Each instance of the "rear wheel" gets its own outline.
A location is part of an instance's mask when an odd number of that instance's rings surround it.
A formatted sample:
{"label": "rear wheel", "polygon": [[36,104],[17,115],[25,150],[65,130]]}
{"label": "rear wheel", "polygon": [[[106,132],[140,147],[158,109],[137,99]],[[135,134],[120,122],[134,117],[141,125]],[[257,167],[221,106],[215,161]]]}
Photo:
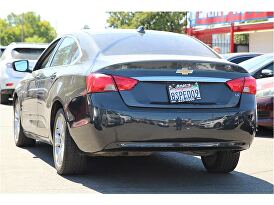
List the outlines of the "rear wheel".
{"label": "rear wheel", "polygon": [[36,140],[26,137],[23,131],[23,129],[21,123],[21,113],[20,104],[18,100],[18,99],[15,100],[14,113],[14,137],[15,145],[19,147],[33,146],[35,144]]}
{"label": "rear wheel", "polygon": [[56,114],[55,117],[53,135],[53,154],[55,167],[57,171],[58,174],[62,175],[83,173],[85,170],[87,162],[87,158],[86,156],[81,154],[80,151],[70,135],[69,131],[68,130],[65,115],[63,109],[59,109]]}
{"label": "rear wheel", "polygon": [[208,172],[217,173],[228,173],[234,170],[236,167],[238,163],[240,156],[240,152],[224,151],[220,151],[222,152],[217,152],[216,154],[207,156],[203,156],[201,157],[204,167],[206,168]]}
{"label": "rear wheel", "polygon": [[7,104],[9,101],[9,95],[5,94],[0,94],[0,104]]}

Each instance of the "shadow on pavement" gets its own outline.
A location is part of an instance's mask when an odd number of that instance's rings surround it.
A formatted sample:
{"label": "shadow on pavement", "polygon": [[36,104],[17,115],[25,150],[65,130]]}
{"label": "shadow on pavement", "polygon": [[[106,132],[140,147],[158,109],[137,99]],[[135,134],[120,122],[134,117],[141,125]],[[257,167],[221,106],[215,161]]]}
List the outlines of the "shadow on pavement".
{"label": "shadow on pavement", "polygon": [[259,129],[256,134],[256,137],[267,138],[273,138],[273,130],[271,129],[263,128],[259,128]]}
{"label": "shadow on pavement", "polygon": [[[195,194],[202,193],[273,193],[273,185],[263,180],[240,172],[235,171],[229,174],[209,174],[204,169],[200,159],[192,156],[185,155],[178,153],[158,153],[147,157],[119,157],[105,158],[103,157],[90,159],[87,174],[75,176],[65,176],[66,179],[82,185],[101,193],[113,194],[132,193],[191,193]],[[53,167],[52,150],[51,146],[38,142],[36,147],[28,148],[30,152]]]}

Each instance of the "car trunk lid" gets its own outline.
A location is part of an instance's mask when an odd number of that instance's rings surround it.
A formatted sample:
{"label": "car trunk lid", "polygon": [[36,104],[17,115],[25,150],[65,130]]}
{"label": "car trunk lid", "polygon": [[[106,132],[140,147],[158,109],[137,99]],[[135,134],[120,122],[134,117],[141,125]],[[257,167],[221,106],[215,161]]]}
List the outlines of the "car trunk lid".
{"label": "car trunk lid", "polygon": [[[119,91],[122,98],[126,105],[133,107],[166,108],[223,108],[236,107],[238,104],[242,93],[233,92],[228,86],[226,82],[232,79],[248,76],[248,73],[243,69],[235,65],[227,63],[194,61],[149,61],[124,63],[109,66],[99,71],[105,74],[109,74],[115,76],[121,76],[133,78],[139,81],[137,85],[133,89],[129,90]],[[172,100],[172,92],[178,88],[185,92],[179,93],[186,97],[181,97],[181,101],[176,101]],[[191,92],[197,92],[199,96],[191,96]]]}

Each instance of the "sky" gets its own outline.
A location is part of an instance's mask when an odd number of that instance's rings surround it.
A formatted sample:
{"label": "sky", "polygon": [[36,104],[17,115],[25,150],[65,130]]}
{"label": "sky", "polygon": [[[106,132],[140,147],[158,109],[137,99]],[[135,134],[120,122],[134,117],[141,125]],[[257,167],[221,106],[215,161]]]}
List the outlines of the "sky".
{"label": "sky", "polygon": [[167,0],[166,2],[163,0],[0,0],[0,18],[6,18],[6,16],[12,12],[18,14],[29,11],[33,11],[40,15],[42,20],[46,20],[50,22],[53,27],[57,30],[57,34],[60,35],[81,29],[82,29],[84,25],[88,25],[91,29],[100,30],[108,26],[106,21],[108,17],[107,11],[239,11],[239,7],[246,11],[269,11],[274,10],[274,6],[273,1],[266,1],[262,4],[258,4],[257,0],[232,0],[228,1],[212,0],[195,0],[195,4],[188,0]]}
{"label": "sky", "polygon": [[46,20],[50,22],[52,26],[56,29],[58,36],[73,31],[82,29],[84,25],[87,25],[95,30],[100,29],[104,29],[107,25],[106,21],[108,16],[105,9],[100,6],[99,7],[93,4],[91,4],[92,0],[76,0],[72,1],[66,0],[67,1],[61,0],[4,0],[0,0],[0,18],[6,18],[6,16],[12,12],[18,14],[29,11],[33,11],[40,15],[42,20]]}

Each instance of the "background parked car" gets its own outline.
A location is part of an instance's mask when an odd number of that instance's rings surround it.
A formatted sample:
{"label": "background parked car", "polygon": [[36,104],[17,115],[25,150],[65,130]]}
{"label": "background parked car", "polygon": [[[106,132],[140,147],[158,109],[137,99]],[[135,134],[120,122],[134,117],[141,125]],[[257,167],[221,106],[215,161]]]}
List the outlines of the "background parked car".
{"label": "background parked car", "polygon": [[257,93],[256,97],[257,99],[257,103],[258,121],[258,125],[262,127],[273,128],[273,109],[274,89],[274,77],[269,77],[271,78],[266,78],[258,79],[257,82]]}
{"label": "background parked car", "polygon": [[270,54],[266,54],[259,56],[253,58],[238,64],[247,70],[254,78],[258,79],[270,77],[273,77],[273,53],[268,53]]}
{"label": "background parked car", "polygon": [[273,128],[273,105],[274,87],[273,80],[274,82],[273,73],[273,53],[268,54],[262,55],[246,61],[240,64],[239,64],[250,72],[252,76],[256,78],[257,86],[257,93],[256,97],[257,101],[258,121],[258,126]]}
{"label": "background parked car", "polygon": [[238,64],[245,61],[261,55],[263,54],[260,53],[230,53],[226,54],[222,54],[221,56],[227,60],[234,63]]}
{"label": "background parked car", "polygon": [[27,74],[24,73],[15,71],[12,67],[12,62],[17,61],[15,60],[28,59],[29,61],[29,66],[31,70],[34,66],[38,58],[47,46],[47,44],[42,44],[20,43],[13,43],[8,46],[7,46],[0,59],[0,104],[4,104],[8,102],[8,100],[11,96],[13,93],[14,89],[19,81]]}

